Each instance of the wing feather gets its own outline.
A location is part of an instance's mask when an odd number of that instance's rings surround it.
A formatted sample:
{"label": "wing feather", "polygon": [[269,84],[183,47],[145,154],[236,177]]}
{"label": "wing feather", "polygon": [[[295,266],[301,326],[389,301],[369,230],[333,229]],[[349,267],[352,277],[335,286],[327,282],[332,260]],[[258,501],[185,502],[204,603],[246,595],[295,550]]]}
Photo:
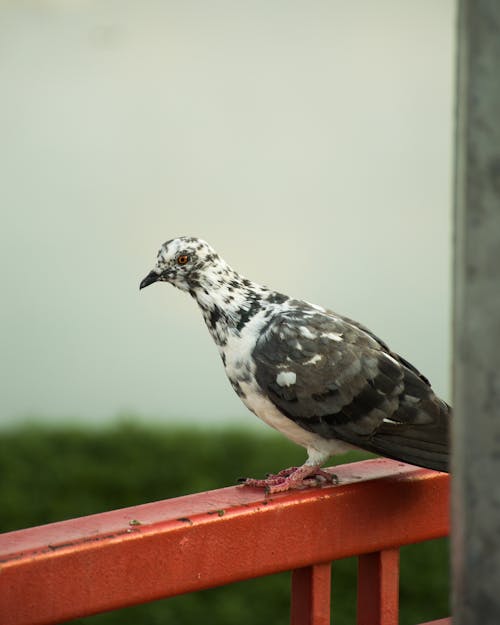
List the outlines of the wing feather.
{"label": "wing feather", "polygon": [[428,381],[415,367],[393,352],[374,334],[352,320],[306,308],[281,314],[270,322],[265,332],[258,341],[253,353],[257,381],[268,397],[283,414],[305,429],[316,433],[325,438],[336,438],[367,450],[407,462],[439,470],[448,470],[448,427],[451,410],[449,406],[435,395]]}

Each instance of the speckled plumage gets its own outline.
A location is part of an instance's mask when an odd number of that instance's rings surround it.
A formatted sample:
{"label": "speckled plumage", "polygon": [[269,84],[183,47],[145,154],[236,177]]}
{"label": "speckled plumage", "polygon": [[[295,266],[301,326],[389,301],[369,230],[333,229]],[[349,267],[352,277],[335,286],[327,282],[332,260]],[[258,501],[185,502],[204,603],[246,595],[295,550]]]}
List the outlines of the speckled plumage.
{"label": "speckled plumage", "polygon": [[264,486],[274,492],[301,485],[309,475],[326,475],[318,468],[330,455],[356,447],[410,463],[443,471],[448,470],[448,431],[451,408],[435,395],[427,379],[363,325],[321,307],[288,297],[240,276],[204,241],[189,236],[167,241],[160,249],[155,267],[141,283],[141,288],[157,281],[166,281],[191,294],[197,300],[209,330],[218,348],[228,377],[234,389],[248,408],[267,423],[307,449],[309,458],[301,468],[288,470],[264,480],[247,480],[246,484]]}

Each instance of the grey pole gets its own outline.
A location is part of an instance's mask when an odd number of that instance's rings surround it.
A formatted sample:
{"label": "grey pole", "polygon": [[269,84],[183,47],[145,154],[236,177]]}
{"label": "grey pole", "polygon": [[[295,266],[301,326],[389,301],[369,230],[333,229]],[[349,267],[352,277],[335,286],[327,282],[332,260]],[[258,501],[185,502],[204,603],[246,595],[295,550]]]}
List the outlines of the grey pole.
{"label": "grey pole", "polygon": [[454,307],[454,398],[452,511],[453,515],[453,625],[500,625],[500,0],[459,0],[458,70],[458,112],[456,148]]}

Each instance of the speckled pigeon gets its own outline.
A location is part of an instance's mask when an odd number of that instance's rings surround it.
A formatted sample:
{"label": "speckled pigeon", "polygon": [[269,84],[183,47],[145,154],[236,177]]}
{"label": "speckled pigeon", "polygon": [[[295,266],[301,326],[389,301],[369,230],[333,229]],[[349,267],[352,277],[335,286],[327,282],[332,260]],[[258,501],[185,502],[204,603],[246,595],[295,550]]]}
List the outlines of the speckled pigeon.
{"label": "speckled pigeon", "polygon": [[359,448],[398,460],[441,471],[448,471],[450,407],[435,395],[428,380],[412,365],[361,324],[319,306],[295,299],[255,283],[239,275],[202,239],[182,237],[164,243],[158,253],[156,265],[140,284],[141,289],[155,282],[168,282],[192,295],[200,307],[209,330],[217,346],[229,380],[244,404],[261,419],[307,450],[308,458],[304,465],[287,469],[263,479],[245,479],[243,484],[264,487],[270,494],[326,480],[334,481],[335,476],[321,469],[321,465],[333,454]]}

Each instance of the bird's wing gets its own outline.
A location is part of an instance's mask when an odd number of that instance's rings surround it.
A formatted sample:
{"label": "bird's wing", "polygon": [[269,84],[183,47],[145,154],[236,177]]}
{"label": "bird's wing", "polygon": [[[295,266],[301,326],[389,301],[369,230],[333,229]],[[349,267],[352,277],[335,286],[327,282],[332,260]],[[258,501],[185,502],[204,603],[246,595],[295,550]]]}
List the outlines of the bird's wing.
{"label": "bird's wing", "polygon": [[348,319],[310,309],[285,312],[271,321],[257,342],[253,354],[256,366],[255,373],[259,386],[281,412],[300,426],[325,438],[336,438],[367,450],[410,463],[445,471],[448,465],[448,425],[451,408],[434,394],[426,378],[405,360],[389,351],[386,345],[362,326]]}

